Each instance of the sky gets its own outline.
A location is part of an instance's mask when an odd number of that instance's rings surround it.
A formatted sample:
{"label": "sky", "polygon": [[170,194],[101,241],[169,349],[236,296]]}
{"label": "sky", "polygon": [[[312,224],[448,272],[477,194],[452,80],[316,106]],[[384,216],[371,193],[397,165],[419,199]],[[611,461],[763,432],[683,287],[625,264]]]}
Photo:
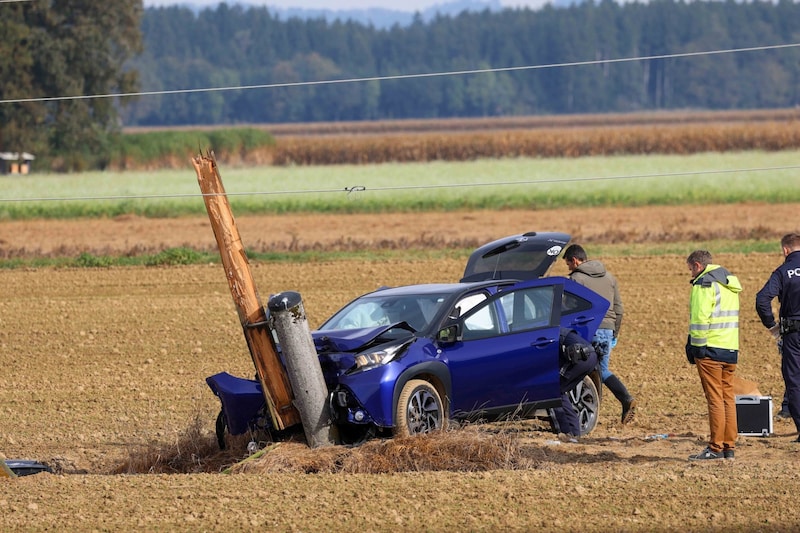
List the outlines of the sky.
{"label": "sky", "polygon": [[[327,9],[336,10],[361,9],[376,7],[400,11],[407,11],[411,12],[420,11],[438,4],[448,3],[448,0],[242,0],[243,4],[262,5],[283,8]],[[201,7],[210,6],[216,6],[222,0],[144,0],[145,7],[181,4],[188,4]],[[537,8],[543,4],[544,0],[501,0],[502,6],[521,6],[525,5]],[[227,4],[235,4],[238,0],[227,0]]]}

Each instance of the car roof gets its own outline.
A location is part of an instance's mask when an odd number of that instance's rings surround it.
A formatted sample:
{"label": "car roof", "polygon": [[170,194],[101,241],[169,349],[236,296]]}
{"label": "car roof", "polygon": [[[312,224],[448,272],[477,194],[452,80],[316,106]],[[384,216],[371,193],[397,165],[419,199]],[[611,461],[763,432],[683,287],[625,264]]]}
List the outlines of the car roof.
{"label": "car roof", "polygon": [[508,279],[527,280],[540,278],[544,276],[570,240],[570,235],[562,232],[527,232],[527,233],[505,237],[486,244],[473,251],[469,258],[461,282]]}
{"label": "car roof", "polygon": [[498,285],[498,280],[489,280],[485,281],[464,283],[438,283],[409,285],[394,287],[385,287],[364,295],[367,297],[376,295],[397,296],[434,294],[452,294],[473,289]]}

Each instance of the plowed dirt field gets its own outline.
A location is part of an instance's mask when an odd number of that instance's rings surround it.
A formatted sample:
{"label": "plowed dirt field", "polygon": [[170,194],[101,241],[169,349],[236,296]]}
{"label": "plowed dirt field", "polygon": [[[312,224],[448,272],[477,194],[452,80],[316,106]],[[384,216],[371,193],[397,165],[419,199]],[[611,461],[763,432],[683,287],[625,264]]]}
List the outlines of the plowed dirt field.
{"label": "plowed dirt field", "polygon": [[[213,455],[213,423],[220,405],[203,380],[220,371],[251,377],[253,368],[221,266],[0,270],[0,451],[8,458],[43,460],[55,473],[0,480],[0,528],[4,531],[243,531],[531,531],[794,531],[799,528],[800,450],[793,423],[776,419],[772,437],[740,437],[735,461],[690,464],[686,456],[703,448],[708,428],[705,404],[696,372],[683,355],[687,324],[688,273],[683,260],[695,243],[760,237],[776,243],[773,254],[716,254],[714,259],[738,275],[743,283],[739,375],[753,381],[778,404],[783,393],[778,352],[754,312],[754,295],[781,259],[777,242],[783,233],[797,230],[797,204],[447,213],[429,214],[245,217],[236,220],[248,249],[362,249],[475,245],[510,234],[537,229],[565,230],[589,248],[661,243],[686,247],[665,255],[611,254],[599,257],[620,280],[626,320],[610,365],[640,401],[636,421],[624,427],[619,422],[619,404],[606,393],[597,429],[577,443],[561,442],[538,421],[473,426],[419,448],[442,455],[443,470],[415,458],[415,443],[371,443],[361,449],[310,450],[299,442],[282,443],[230,475],[217,472],[245,457]],[[124,254],[181,246],[215,249],[209,223],[205,218],[156,220],[129,218],[112,220],[0,222],[1,257],[95,253]],[[286,289],[301,292],[312,328],[350,298],[379,286],[457,280],[463,269],[462,259],[420,260],[382,259],[373,261],[253,262],[252,267],[261,298]],[[493,465],[465,461],[461,472],[446,458],[461,442],[462,451],[475,444],[497,460]],[[170,473],[117,474],[135,464],[163,464],[177,458]],[[378,462],[385,473],[365,473]],[[562,261],[550,273],[567,274]]]}

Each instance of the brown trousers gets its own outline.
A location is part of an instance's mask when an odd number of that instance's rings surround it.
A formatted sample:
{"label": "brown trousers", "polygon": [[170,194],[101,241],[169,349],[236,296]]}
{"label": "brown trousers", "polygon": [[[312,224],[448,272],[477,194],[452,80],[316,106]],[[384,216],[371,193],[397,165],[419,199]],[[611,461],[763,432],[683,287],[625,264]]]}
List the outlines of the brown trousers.
{"label": "brown trousers", "polygon": [[715,452],[720,452],[726,449],[734,449],[738,431],[733,383],[736,364],[720,362],[707,358],[695,359],[695,362],[708,405],[710,435],[708,447]]}

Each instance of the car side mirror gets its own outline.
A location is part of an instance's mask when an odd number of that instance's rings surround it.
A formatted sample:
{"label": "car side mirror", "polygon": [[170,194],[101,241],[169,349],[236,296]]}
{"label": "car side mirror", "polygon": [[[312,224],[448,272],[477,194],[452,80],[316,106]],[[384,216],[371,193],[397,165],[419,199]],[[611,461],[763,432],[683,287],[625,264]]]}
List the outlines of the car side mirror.
{"label": "car side mirror", "polygon": [[458,335],[459,329],[457,324],[453,324],[439,330],[436,337],[438,342],[446,344],[450,344],[456,342]]}

